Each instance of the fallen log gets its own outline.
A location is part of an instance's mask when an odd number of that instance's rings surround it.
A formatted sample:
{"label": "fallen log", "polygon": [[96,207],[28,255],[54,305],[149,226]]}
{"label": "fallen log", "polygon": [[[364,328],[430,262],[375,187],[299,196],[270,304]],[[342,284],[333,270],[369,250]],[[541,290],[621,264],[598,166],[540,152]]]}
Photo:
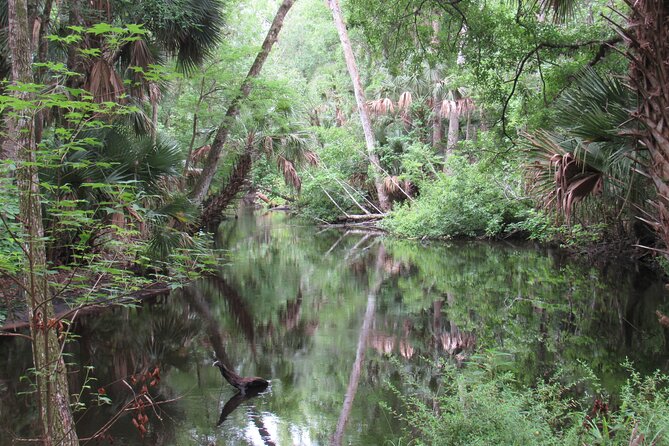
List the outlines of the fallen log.
{"label": "fallen log", "polygon": [[[91,302],[80,305],[71,308],[65,300],[58,299],[53,303],[56,311],[55,320],[69,319],[75,315],[80,316],[97,312],[112,307],[139,301],[163,295],[169,294],[172,290],[166,283],[155,283],[151,285],[125,296],[121,296],[107,300],[104,298],[97,299]],[[14,332],[30,328],[27,313],[23,313],[18,320],[13,321],[0,326],[0,331],[5,332]]]}
{"label": "fallen log", "polygon": [[353,221],[371,221],[378,220],[382,219],[388,215],[388,214],[383,213],[373,214],[351,215],[347,215],[338,217],[336,221],[340,222]]}

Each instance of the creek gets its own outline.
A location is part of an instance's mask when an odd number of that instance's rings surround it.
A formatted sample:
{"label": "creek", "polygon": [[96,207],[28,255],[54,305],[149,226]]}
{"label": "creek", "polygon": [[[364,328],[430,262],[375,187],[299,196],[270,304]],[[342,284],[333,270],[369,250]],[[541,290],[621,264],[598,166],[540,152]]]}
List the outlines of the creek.
{"label": "creek", "polygon": [[[669,310],[668,292],[657,278],[637,264],[610,263],[602,268],[568,260],[557,251],[525,245],[483,242],[443,242],[430,244],[385,238],[354,230],[320,229],[280,213],[244,214],[220,226],[217,242],[228,251],[228,261],[211,277],[133,307],[114,308],[80,318],[73,327],[77,339],[67,344],[71,392],[80,394],[87,408],[77,413],[79,436],[88,438],[112,419],[107,435],[89,444],[214,445],[380,445],[398,441],[404,427],[391,412],[404,410],[401,397],[389,389],[389,383],[402,390],[407,374],[434,392],[439,360],[465,367],[472,358],[485,352],[515,372],[522,384],[530,385],[560,370],[570,371],[576,364],[586,365],[600,378],[604,389],[614,389],[627,377],[621,364],[627,357],[639,371],[669,370],[668,335],[655,318],[655,310]],[[30,344],[22,339],[1,339],[0,350],[0,446],[35,431],[36,413],[25,376],[31,363]],[[271,380],[270,389],[259,395],[238,396],[213,365],[215,355],[243,376],[260,376]],[[139,408],[131,403],[144,385],[155,407]],[[148,418],[144,437],[133,422],[140,413]],[[99,396],[111,399],[111,404],[96,405]],[[126,407],[125,415],[115,418]]]}

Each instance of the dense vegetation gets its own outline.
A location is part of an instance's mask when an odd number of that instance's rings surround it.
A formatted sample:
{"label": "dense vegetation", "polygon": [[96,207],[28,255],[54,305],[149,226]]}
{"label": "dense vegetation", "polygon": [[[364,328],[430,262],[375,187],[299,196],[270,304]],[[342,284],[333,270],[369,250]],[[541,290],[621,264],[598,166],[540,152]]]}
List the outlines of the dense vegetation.
{"label": "dense vegetation", "polygon": [[344,26],[337,1],[309,0],[274,2],[200,0],[131,2],[120,0],[86,2],[9,0],[0,4],[0,73],[4,77],[0,107],[3,115],[0,232],[0,270],[6,301],[0,309],[0,322],[17,305],[27,312],[34,348],[35,377],[44,436],[76,444],[67,407],[65,367],[58,347],[60,332],[67,331],[53,308],[54,299],[65,297],[78,306],[104,298],[124,296],[153,282],[185,282],[207,268],[215,258],[204,229],[214,229],[245,192],[271,206],[287,204],[291,210],[318,223],[375,221],[391,234],[412,238],[494,237],[518,236],[582,249],[593,244],[655,257],[665,266],[669,231],[669,93],[667,86],[669,7],[666,2],[636,1],[542,2],[402,0],[389,7],[385,0],[350,0],[344,3]]}

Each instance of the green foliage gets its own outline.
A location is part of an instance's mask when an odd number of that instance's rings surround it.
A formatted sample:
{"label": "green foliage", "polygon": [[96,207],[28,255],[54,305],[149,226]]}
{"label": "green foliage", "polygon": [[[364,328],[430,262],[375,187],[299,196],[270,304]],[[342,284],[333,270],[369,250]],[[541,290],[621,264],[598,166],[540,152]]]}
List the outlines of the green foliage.
{"label": "green foliage", "polygon": [[359,212],[353,199],[363,204],[367,204],[365,190],[367,179],[367,166],[359,139],[347,129],[339,127],[315,128],[321,147],[316,150],[320,160],[319,168],[309,170],[304,176],[301,194],[297,203],[299,211],[306,217],[324,221],[333,221],[348,211]]}
{"label": "green foliage", "polygon": [[527,207],[523,202],[513,196],[517,192],[509,189],[509,178],[504,172],[494,171],[486,171],[481,164],[470,164],[464,159],[457,157],[450,157],[447,166],[453,173],[449,175],[439,174],[435,180],[419,184],[420,195],[414,202],[405,204],[394,211],[383,223],[384,228],[393,233],[414,238],[427,237],[431,238],[467,236],[496,236],[503,232],[507,224],[513,222],[521,210]]}
{"label": "green foliage", "polygon": [[438,381],[440,393],[431,398],[438,412],[433,411],[433,406],[417,394],[415,387],[410,395],[405,395],[405,414],[400,416],[418,434],[415,438],[416,445],[433,445],[440,444],[457,446],[462,445],[549,445],[558,443],[548,440],[551,436],[551,429],[545,418],[546,410],[529,392],[523,393],[516,390],[512,384],[512,377],[506,374],[490,380],[465,373],[461,373],[452,365],[442,363]]}
{"label": "green foliage", "polygon": [[507,225],[505,231],[512,234],[518,232],[530,240],[535,240],[544,243],[558,244],[562,247],[571,249],[575,251],[585,248],[604,241],[610,227],[604,223],[593,224],[585,226],[581,224],[570,225],[560,224],[556,222],[553,216],[541,210],[531,209],[527,209],[517,215],[520,221]]}
{"label": "green foliage", "polygon": [[[36,162],[31,166],[39,168],[40,201],[43,207],[47,263],[45,271],[33,271],[23,248],[28,242],[19,225],[18,190],[4,168],[21,169],[27,163],[4,164],[0,190],[0,195],[6,204],[0,212],[3,224],[0,228],[0,274],[10,277],[18,284],[23,276],[29,274],[47,275],[52,294],[69,298],[72,305],[123,295],[141,289],[149,280],[135,274],[140,265],[172,272],[177,281],[190,279],[189,273],[201,267],[200,260],[207,251],[202,243],[181,243],[173,256],[165,243],[154,250],[146,240],[147,234],[161,226],[161,235],[178,233],[181,238],[187,237],[167,221],[168,216],[185,226],[194,220],[196,213],[186,198],[170,198],[168,191],[174,184],[181,170],[182,156],[178,146],[161,135],[139,135],[121,124],[124,118],[136,112],[136,106],[109,102],[98,102],[85,90],[63,87],[50,88],[37,84],[22,84],[6,88],[9,92],[30,90],[32,97],[24,100],[9,94],[0,96],[0,110],[10,116],[20,111],[28,114],[35,119],[48,115],[52,118],[35,150]],[[101,24],[89,29],[74,29],[72,35],[96,34],[107,40],[143,32],[140,26],[121,28]],[[56,69],[55,74],[66,79],[75,75],[57,66],[45,66],[41,68]],[[156,259],[164,263],[154,267],[151,262]],[[189,257],[187,249],[195,249],[195,254]]]}
{"label": "green foliage", "polygon": [[[643,377],[626,362],[629,378],[619,390],[620,405],[615,407],[590,394],[579,391],[584,385],[598,388],[597,378],[585,367],[583,377],[567,383],[559,373],[547,382],[531,387],[519,385],[512,372],[498,370],[496,355],[484,355],[467,364],[461,369],[442,361],[436,365],[437,375],[436,379],[437,393],[426,395],[420,384],[407,374],[403,373],[403,380],[408,383],[402,395],[404,399],[404,413],[400,416],[410,427],[410,434],[418,445],[446,444],[451,445],[572,445],[576,444],[628,446],[632,444],[646,444],[669,445],[667,433],[669,422],[669,376],[657,372]],[[401,394],[395,387],[391,386],[394,392]],[[640,437],[640,443],[631,443]]]}

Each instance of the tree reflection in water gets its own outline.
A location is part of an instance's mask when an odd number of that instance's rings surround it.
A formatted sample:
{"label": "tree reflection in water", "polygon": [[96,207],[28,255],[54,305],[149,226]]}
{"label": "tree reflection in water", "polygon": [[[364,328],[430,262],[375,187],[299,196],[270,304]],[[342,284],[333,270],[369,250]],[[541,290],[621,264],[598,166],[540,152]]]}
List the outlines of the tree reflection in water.
{"label": "tree reflection in water", "polygon": [[[78,338],[66,346],[72,364],[70,371],[71,386],[91,407],[78,418],[81,437],[91,435],[134,397],[125,382],[159,367],[161,380],[147,391],[155,402],[177,400],[148,411],[149,429],[143,441],[156,445],[217,444],[377,444],[399,438],[398,423],[378,403],[383,402],[392,410],[401,410],[400,401],[386,388],[387,381],[402,389],[399,373],[409,373],[427,396],[433,394],[438,360],[445,359],[465,368],[469,355],[489,349],[503,353],[507,365],[527,384],[536,383],[560,366],[567,374],[578,361],[584,361],[609,384],[615,385],[624,376],[616,365],[627,355],[641,372],[667,366],[667,337],[654,312],[669,313],[669,304],[661,283],[644,273],[619,264],[603,269],[566,261],[553,254],[522,247],[484,243],[445,243],[426,245],[351,232],[319,231],[278,215],[257,218],[242,216],[220,232],[231,258],[216,274],[172,295],[145,302],[137,308],[118,308],[82,318],[73,328]],[[15,436],[29,436],[34,426],[30,397],[17,393],[31,389],[20,379],[30,361],[30,345],[19,340],[0,340],[0,413],[0,446],[11,444]],[[240,395],[224,383],[218,370],[212,366],[212,353],[239,375],[271,378],[271,390],[259,395]],[[116,443],[136,444],[142,441],[127,415],[110,428]],[[92,406],[101,387],[113,401],[113,406]],[[85,381],[87,373],[98,381]]]}

